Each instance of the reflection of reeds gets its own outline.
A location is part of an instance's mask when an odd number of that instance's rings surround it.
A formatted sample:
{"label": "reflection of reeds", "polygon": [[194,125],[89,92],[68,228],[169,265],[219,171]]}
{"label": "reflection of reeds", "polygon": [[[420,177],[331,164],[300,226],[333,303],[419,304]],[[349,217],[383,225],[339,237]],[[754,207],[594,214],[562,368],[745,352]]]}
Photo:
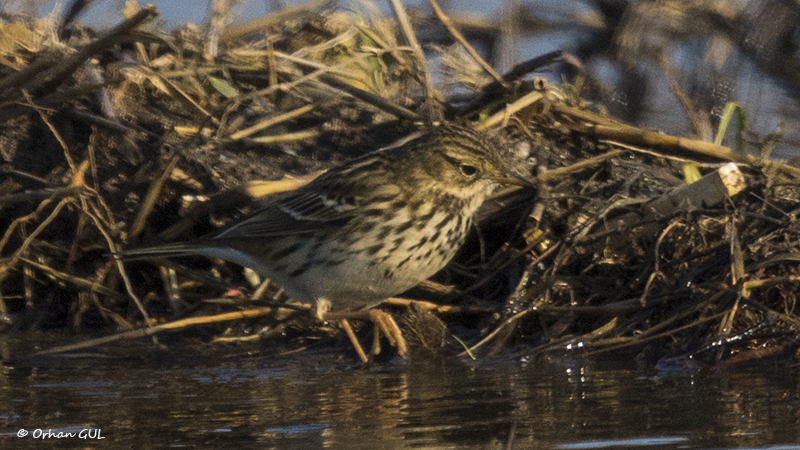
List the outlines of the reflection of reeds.
{"label": "reflection of reeds", "polygon": [[[165,34],[146,24],[156,11],[146,7],[96,39],[73,29],[62,30],[64,45],[55,46],[26,29],[15,36],[21,44],[6,52],[0,77],[5,165],[0,183],[0,310],[9,330],[63,326],[135,331],[46,351],[50,353],[204,325],[218,334],[282,329],[304,320],[273,305],[286,300],[269,283],[228,264],[195,259],[169,263],[122,263],[111,256],[127,245],[199,236],[248,208],[257,197],[298,185],[337,161],[392,143],[427,122],[456,121],[506,134],[509,152],[531,151],[532,187],[502,189],[486,206],[476,232],[452,266],[406,295],[422,301],[414,306],[476,331],[470,343],[476,355],[501,354],[514,343],[519,355],[537,355],[581,344],[597,351],[625,351],[657,346],[657,354],[722,355],[732,345],[790,345],[798,320],[794,310],[797,261],[793,245],[800,232],[792,219],[800,206],[799,168],[723,146],[724,129],[713,142],[658,133],[613,120],[583,98],[581,75],[560,88],[528,75],[546,66],[585,70],[574,55],[553,52],[498,72],[473,47],[472,30],[499,26],[491,23],[472,24],[449,16],[432,0],[436,20],[421,20],[393,1],[394,21],[369,9],[349,14],[333,10],[327,2],[310,2],[219,33],[219,52],[209,55],[204,38],[192,26]],[[749,181],[744,193],[730,197],[674,200],[684,163],[707,175],[729,160],[739,163]],[[654,48],[666,41],[643,43],[627,29],[633,18],[623,15],[617,25],[619,64],[639,65],[644,51],[668,73],[675,68]],[[437,355],[442,344],[436,320],[418,315],[407,321],[415,336],[437,336],[420,346]],[[661,38],[686,36],[686,16],[672,15],[656,32]],[[671,73],[673,92],[690,112],[696,99],[681,87],[681,74]],[[712,129],[708,114],[694,114],[699,129]],[[409,300],[397,298],[385,307],[403,312]],[[674,207],[654,212],[655,199],[668,199]],[[458,353],[462,346],[447,342],[442,353]],[[521,14],[520,34],[532,33]],[[744,113],[739,113],[738,135],[743,136]],[[439,45],[437,52],[423,53],[431,42]],[[274,307],[256,307],[262,296]],[[267,178],[281,182],[248,183]],[[438,77],[428,69],[439,64]]]}

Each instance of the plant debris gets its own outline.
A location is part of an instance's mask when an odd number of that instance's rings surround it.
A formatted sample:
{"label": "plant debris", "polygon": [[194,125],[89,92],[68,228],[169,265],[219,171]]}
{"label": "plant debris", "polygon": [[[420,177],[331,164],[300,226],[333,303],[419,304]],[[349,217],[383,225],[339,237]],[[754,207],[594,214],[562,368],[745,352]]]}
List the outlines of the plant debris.
{"label": "plant debris", "polygon": [[[201,236],[244,214],[259,198],[302,185],[332,165],[394,142],[422,126],[445,119],[504,135],[511,151],[529,152],[532,187],[503,189],[486,204],[473,234],[454,261],[434,278],[381,306],[392,313],[410,314],[401,322],[423,356],[534,358],[568,353],[637,355],[655,364],[690,365],[689,360],[732,366],[774,355],[795,355],[800,319],[796,309],[800,262],[800,168],[705,141],[666,135],[617,122],[582,97],[575,85],[554,86],[529,75],[550,65],[572,62],[557,52],[522,63],[505,75],[493,72],[433,1],[444,35],[458,43],[425,56],[402,5],[392,1],[397,20],[367,10],[346,13],[323,2],[313,2],[215,34],[213,46],[192,24],[171,32],[158,29],[153,6],[130,12],[118,26],[101,33],[74,25],[56,29],[46,20],[0,24],[0,156],[4,162],[0,184],[0,330],[7,339],[30,330],[63,330],[106,335],[94,341],[79,333],[74,344],[38,352],[42,355],[100,346],[108,342],[205,327],[210,345],[259,339],[293,348],[328,344],[351,352],[339,328],[314,322],[275,285],[236,265],[194,256],[167,261],[121,261],[114,257],[121,249]],[[429,70],[431,57],[443,68],[437,77]],[[687,186],[684,173],[697,173],[701,179]],[[732,177],[733,189],[719,183]]]}

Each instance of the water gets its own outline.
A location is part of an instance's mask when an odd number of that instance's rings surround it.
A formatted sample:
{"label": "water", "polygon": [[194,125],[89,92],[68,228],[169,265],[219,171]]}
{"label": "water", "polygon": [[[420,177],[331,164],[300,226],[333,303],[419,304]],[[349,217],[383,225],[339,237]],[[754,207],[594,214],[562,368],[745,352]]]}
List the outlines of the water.
{"label": "water", "polygon": [[[800,449],[800,400],[795,369],[775,366],[745,372],[717,373],[707,367],[694,375],[661,377],[654,369],[635,369],[633,364],[575,360],[536,363],[444,361],[408,364],[393,362],[365,368],[355,367],[350,355],[305,352],[279,357],[229,350],[221,354],[198,357],[178,350],[153,358],[123,360],[104,358],[49,359],[3,367],[0,371],[0,448],[41,448],[43,444],[59,448],[211,448],[215,447],[285,449],[394,449],[417,448],[442,449],[715,449],[719,448]],[[29,434],[18,438],[21,429]]]}

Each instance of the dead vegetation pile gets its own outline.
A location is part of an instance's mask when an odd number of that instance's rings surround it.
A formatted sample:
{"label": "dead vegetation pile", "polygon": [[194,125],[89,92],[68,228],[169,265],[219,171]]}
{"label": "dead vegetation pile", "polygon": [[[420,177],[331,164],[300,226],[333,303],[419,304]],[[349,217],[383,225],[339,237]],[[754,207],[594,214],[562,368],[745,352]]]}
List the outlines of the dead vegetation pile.
{"label": "dead vegetation pile", "polygon": [[795,352],[800,317],[796,311],[800,233],[800,169],[711,143],[669,136],[618,123],[581,99],[575,85],[558,88],[528,74],[566,60],[555,53],[527,62],[502,75],[493,71],[451,26],[441,30],[457,44],[425,55],[400,4],[394,3],[396,21],[370,11],[342,12],[314,2],[226,31],[211,40],[191,26],[167,33],[153,23],[158,13],[151,7],[131,12],[121,24],[103,33],[77,27],[55,28],[48,20],[0,24],[0,152],[4,161],[0,182],[0,310],[4,335],[13,337],[29,330],[103,331],[111,337],[51,350],[56,353],[120,339],[200,326],[214,341],[257,339],[318,345],[347,342],[314,337],[336,332],[274,302],[287,302],[278,289],[238,266],[199,258],[153,262],[121,262],[112,256],[123,248],[200,236],[243,213],[255,198],[295,187],[336,163],[390,143],[429,122],[455,121],[483,129],[503,130],[511,145],[530,148],[532,188],[506,188],[488,203],[469,242],[448,269],[410,292],[384,306],[401,315],[414,354],[496,355],[529,358],[554,352],[623,352],[686,368],[688,356],[732,363]]}

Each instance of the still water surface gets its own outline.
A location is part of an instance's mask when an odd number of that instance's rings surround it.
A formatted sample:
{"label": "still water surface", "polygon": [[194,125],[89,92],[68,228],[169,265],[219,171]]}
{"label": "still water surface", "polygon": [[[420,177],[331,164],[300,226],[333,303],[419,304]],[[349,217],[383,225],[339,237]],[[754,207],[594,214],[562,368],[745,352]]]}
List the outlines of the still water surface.
{"label": "still water surface", "polygon": [[[163,357],[138,361],[90,358],[48,360],[43,363],[21,363],[0,368],[0,448],[150,448],[385,449],[425,448],[436,449],[710,449],[725,448],[800,449],[800,397],[795,369],[777,366],[739,373],[715,373],[707,368],[691,376],[661,376],[654,370],[633,368],[633,364],[577,360],[541,362],[535,364],[455,361],[407,364],[389,363],[366,368],[353,368],[346,356],[308,353],[281,357],[252,356]],[[89,432],[104,439],[79,439]],[[30,434],[18,438],[21,428]]]}

